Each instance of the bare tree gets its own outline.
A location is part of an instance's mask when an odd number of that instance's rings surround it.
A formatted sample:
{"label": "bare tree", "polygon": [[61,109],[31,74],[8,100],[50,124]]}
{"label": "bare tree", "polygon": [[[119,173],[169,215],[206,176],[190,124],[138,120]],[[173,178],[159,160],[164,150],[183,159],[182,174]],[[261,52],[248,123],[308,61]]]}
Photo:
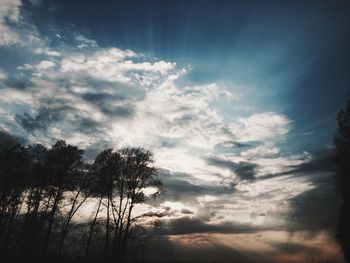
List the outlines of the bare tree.
{"label": "bare tree", "polygon": [[48,220],[48,225],[43,246],[43,252],[44,258],[47,254],[52,230],[54,222],[55,216],[59,209],[63,198],[63,193],[66,191],[70,191],[74,189],[76,180],[73,180],[81,174],[82,158],[84,151],[75,146],[68,145],[63,141],[59,141],[48,151],[47,158],[47,169],[51,175],[50,180],[50,185],[49,192],[51,203]]}
{"label": "bare tree", "polygon": [[[120,151],[122,158],[122,169],[117,180],[117,187],[119,192],[124,194],[124,208],[119,211],[120,219],[120,223],[118,229],[119,239],[117,243],[117,252],[118,258],[122,263],[125,259],[127,245],[130,240],[131,234],[130,236],[131,228],[143,215],[133,215],[133,210],[137,204],[141,204],[145,201],[146,197],[144,190],[151,187],[159,188],[161,184],[160,180],[156,177],[157,173],[157,169],[153,165],[153,157],[152,153],[141,148],[127,148]],[[154,194],[155,196],[158,192],[157,190]]]}
{"label": "bare tree", "polygon": [[113,194],[115,186],[115,174],[119,168],[119,155],[113,152],[112,149],[107,149],[103,151],[95,158],[94,162],[91,166],[91,173],[93,178],[91,182],[90,191],[93,195],[97,197],[98,203],[94,218],[91,224],[88,237],[86,250],[85,254],[85,258],[87,259],[91,242],[92,234],[97,221],[98,216],[101,211],[101,205],[105,205],[105,217],[106,215],[104,250],[104,256],[106,260],[108,256],[109,247],[110,231],[110,221],[111,201],[113,198]]}
{"label": "bare tree", "polygon": [[[157,177],[157,170],[153,165],[152,153],[141,148],[128,148],[117,151],[106,149],[97,156],[92,164],[83,163],[84,151],[75,146],[66,144],[63,140],[56,142],[51,148],[47,148],[42,145],[32,145],[25,147],[9,136],[5,141],[0,135],[0,251],[2,259],[11,261],[25,258],[29,260],[41,258],[47,261],[53,256],[58,256],[59,261],[68,256],[69,250],[64,249],[69,241],[76,240],[80,235],[77,230],[87,231],[86,243],[77,243],[73,244],[75,250],[84,249],[85,260],[89,259],[91,244],[97,244],[98,249],[94,253],[94,257],[104,255],[105,261],[112,260],[120,262],[136,259],[144,248],[147,240],[146,230],[139,221],[142,217],[149,217],[149,213],[145,214],[139,214],[134,211],[136,206],[145,202],[147,197],[144,190],[153,187],[155,196],[161,184]],[[91,219],[79,222],[74,220],[75,216],[88,199],[96,206]],[[84,215],[81,219],[88,218]]]}
{"label": "bare tree", "polygon": [[24,148],[20,144],[13,140],[0,141],[0,217],[0,240],[3,252],[6,252],[13,240],[15,229],[15,222],[21,210],[25,195],[22,195],[27,184],[29,160],[28,156]]}

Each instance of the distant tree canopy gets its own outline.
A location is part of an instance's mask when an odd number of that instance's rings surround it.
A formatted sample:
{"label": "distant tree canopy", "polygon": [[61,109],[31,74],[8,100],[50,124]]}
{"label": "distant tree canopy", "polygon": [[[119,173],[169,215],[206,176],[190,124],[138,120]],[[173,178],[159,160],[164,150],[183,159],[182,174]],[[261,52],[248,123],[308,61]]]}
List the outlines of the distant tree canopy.
{"label": "distant tree canopy", "polygon": [[153,158],[152,153],[141,148],[128,148],[115,151],[107,149],[98,154],[93,162],[88,163],[83,160],[84,150],[60,140],[49,148],[39,144],[24,147],[10,136],[0,136],[0,256],[2,260],[13,261],[24,259],[32,259],[46,261],[54,256],[58,259],[71,259],[71,255],[80,260],[99,260],[119,262],[131,261],[135,259],[143,246],[146,239],[145,230],[138,220],[149,214],[134,213],[135,206],[146,201],[145,189],[150,188],[156,189],[152,196],[158,195],[161,183],[157,176],[157,170],[153,165]]}
{"label": "distant tree canopy", "polygon": [[342,198],[342,202],[339,215],[338,227],[337,234],[337,238],[342,248],[346,261],[350,263],[350,101],[348,101],[346,107],[338,113],[337,120],[338,125],[334,140],[335,148],[334,155],[335,171],[335,175],[336,183]]}

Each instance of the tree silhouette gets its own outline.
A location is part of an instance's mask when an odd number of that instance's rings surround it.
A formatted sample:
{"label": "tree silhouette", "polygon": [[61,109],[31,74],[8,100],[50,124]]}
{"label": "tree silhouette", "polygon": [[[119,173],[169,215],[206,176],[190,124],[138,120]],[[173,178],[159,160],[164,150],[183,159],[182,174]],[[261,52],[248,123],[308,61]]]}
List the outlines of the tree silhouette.
{"label": "tree silhouette", "polygon": [[[132,226],[137,219],[144,215],[137,215],[133,216],[132,212],[136,205],[144,202],[146,197],[143,189],[150,187],[157,187],[161,186],[161,182],[155,177],[157,171],[155,167],[153,167],[153,157],[152,153],[141,148],[127,148],[120,152],[123,158],[122,172],[118,178],[117,185],[119,193],[123,193],[125,201],[123,212],[121,215],[121,223],[118,230],[122,237],[118,241],[117,253],[119,257],[118,259],[123,262],[125,258],[126,247],[130,239],[130,232]],[[157,191],[154,195],[158,193]]]}
{"label": "tree silhouette", "polygon": [[51,176],[50,179],[49,198],[50,212],[49,210],[48,225],[43,246],[43,252],[44,258],[47,254],[53,225],[56,213],[59,211],[60,205],[63,199],[63,193],[66,191],[70,191],[74,190],[77,179],[81,174],[82,158],[84,151],[74,146],[68,145],[63,141],[59,141],[47,152],[47,169]]}
{"label": "tree silhouette", "polygon": [[58,247],[58,254],[61,255],[65,239],[67,235],[69,228],[71,222],[74,216],[81,207],[89,197],[89,192],[85,190],[89,187],[88,185],[90,181],[86,170],[82,170],[74,176],[71,180],[73,185],[71,185],[72,189],[66,194],[66,198],[64,198],[69,200],[67,200],[65,206],[69,207],[64,219],[64,222],[62,227],[61,236]]}
{"label": "tree silhouette", "polygon": [[[0,247],[1,259],[6,262],[37,260],[41,259],[45,262],[52,260],[63,261],[70,258],[69,250],[73,247],[76,259],[96,260],[103,256],[105,261],[122,262],[126,260],[135,261],[141,254],[147,239],[147,230],[139,223],[139,219],[150,214],[140,214],[134,213],[134,208],[144,202],[147,197],[144,190],[150,187],[160,189],[161,184],[157,177],[157,170],[153,165],[152,153],[141,148],[128,148],[121,150],[106,149],[99,154],[91,164],[83,161],[84,150],[60,140],[48,148],[39,144],[23,146],[10,135],[1,133],[0,138]],[[93,212],[91,221],[86,211],[80,213],[80,209],[87,203],[88,211]],[[79,220],[75,220],[75,215],[79,215]],[[154,195],[159,191],[155,190]]]}
{"label": "tree silhouette", "polygon": [[13,240],[15,228],[15,223],[20,211],[23,200],[23,196],[22,193],[26,187],[27,181],[27,176],[29,161],[29,159],[24,148],[19,143],[14,140],[8,140],[0,142],[0,160],[1,158],[0,167],[0,229],[1,245],[3,253],[6,253]]}
{"label": "tree silhouette", "polygon": [[107,149],[102,152],[95,158],[94,162],[91,166],[91,172],[92,178],[90,188],[90,193],[98,198],[98,203],[94,218],[91,224],[86,248],[85,257],[87,259],[94,227],[95,227],[99,213],[101,212],[101,206],[106,198],[107,204],[104,204],[106,212],[106,223],[104,251],[104,256],[106,260],[108,256],[108,249],[110,229],[110,206],[115,185],[115,175],[118,171],[119,167],[119,155],[113,152],[112,149]]}
{"label": "tree silhouette", "polygon": [[[131,236],[131,228],[142,215],[133,216],[132,213],[135,205],[145,201],[144,189],[151,187],[158,187],[162,184],[156,177],[156,168],[153,167],[152,153],[141,148],[127,148],[120,151],[113,152],[112,149],[106,149],[97,156],[91,167],[91,171],[94,181],[91,185],[91,192],[98,198],[98,203],[94,217],[90,227],[85,254],[85,259],[87,259],[93,233],[93,229],[96,224],[98,216],[101,211],[101,205],[105,205],[104,259],[111,257],[120,262],[124,261],[128,242]],[[111,247],[112,255],[108,254]]]}
{"label": "tree silhouette", "polygon": [[19,246],[20,251],[25,251],[25,254],[30,255],[34,253],[34,251],[38,251],[39,247],[38,240],[40,239],[43,225],[43,216],[41,215],[41,206],[43,202],[45,190],[47,189],[49,176],[45,168],[48,149],[40,144],[27,147],[27,152],[31,161],[28,175],[29,175],[28,179],[26,205],[26,212],[23,224],[16,245],[17,249]]}
{"label": "tree silhouette", "polygon": [[350,224],[349,226],[350,218],[350,101],[348,101],[346,107],[339,112],[337,118],[338,127],[335,135],[334,142],[335,146],[334,159],[335,166],[336,168],[335,173],[336,183],[342,198],[342,203],[340,209],[338,222],[337,237],[338,241],[341,246],[346,261],[350,263]]}

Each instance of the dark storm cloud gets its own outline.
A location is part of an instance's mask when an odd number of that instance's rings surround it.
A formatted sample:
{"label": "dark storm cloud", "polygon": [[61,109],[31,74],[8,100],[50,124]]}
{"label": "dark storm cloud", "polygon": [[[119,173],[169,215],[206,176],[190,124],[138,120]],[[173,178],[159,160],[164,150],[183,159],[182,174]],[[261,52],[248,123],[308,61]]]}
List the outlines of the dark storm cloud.
{"label": "dark storm cloud", "polygon": [[[237,148],[241,149],[252,148],[257,146],[262,143],[260,142],[254,141],[248,142],[244,142],[230,141],[227,141],[220,143],[215,146],[215,147],[224,148]],[[223,128],[223,129],[227,134],[231,134],[231,131],[230,131],[226,128],[227,129]]]}
{"label": "dark storm cloud", "polygon": [[126,100],[126,96],[121,94],[117,94],[103,93],[96,92],[94,93],[90,92],[88,93],[82,94],[82,98],[90,102],[91,102],[99,104],[107,100],[108,101],[122,101]]}
{"label": "dark storm cloud", "polygon": [[89,134],[90,133],[96,132],[102,128],[100,125],[100,123],[91,119],[87,118],[79,118],[77,121],[77,126],[78,126],[77,130],[79,130]]}
{"label": "dark storm cloud", "polygon": [[97,137],[101,137],[100,138],[97,142],[91,143],[91,145],[85,149],[84,159],[88,161],[90,161],[94,160],[99,153],[106,149],[111,148],[111,145],[110,140],[106,139],[103,138],[103,131],[99,131],[97,127],[96,130],[96,131],[91,133]]}
{"label": "dark storm cloud", "polygon": [[320,249],[297,243],[283,242],[285,243],[272,242],[268,242],[268,243],[279,250],[279,251],[275,253],[279,253],[281,252],[284,254],[290,254],[294,255],[298,253],[306,253],[310,255],[318,256],[318,255],[323,252]]}
{"label": "dark storm cloud", "polygon": [[307,176],[309,181],[320,180],[323,178],[318,176],[317,177],[318,173],[327,172],[331,173],[334,169],[332,159],[332,149],[327,148],[313,152],[311,160],[305,160],[300,164],[291,166],[287,166],[288,170],[284,172],[272,174],[268,174],[263,176],[260,176],[259,179],[267,179],[282,176]]}
{"label": "dark storm cloud", "polygon": [[199,183],[197,179],[192,176],[192,175],[184,173],[173,173],[168,170],[163,169],[159,169],[159,178],[162,182],[165,190],[164,194],[159,199],[169,200],[192,201],[196,202],[198,196],[205,195],[218,195],[226,193],[232,193],[231,189],[229,190],[223,187],[215,185]]}
{"label": "dark storm cloud", "polygon": [[112,105],[110,105],[106,104],[108,105],[101,105],[101,112],[102,112],[107,115],[109,115],[113,117],[128,118],[132,116],[133,116],[134,112],[133,106],[129,105],[118,106]]}
{"label": "dark storm cloud", "polygon": [[169,217],[175,214],[175,212],[169,207],[163,207],[164,210],[163,211],[155,212],[149,212],[143,215],[146,217],[150,217],[157,218]]}
{"label": "dark storm cloud", "polygon": [[[127,101],[129,95],[133,96],[132,92],[122,94],[122,88],[120,93],[113,94],[93,92],[82,94],[75,94],[70,92],[71,98],[68,102],[66,98],[42,96],[37,98],[42,106],[34,116],[28,113],[18,114],[15,115],[16,122],[22,126],[27,132],[40,131],[46,131],[50,125],[61,122],[68,122],[70,128],[76,131],[90,134],[94,132],[100,131],[103,127],[100,122],[94,120],[88,117],[80,116],[79,109],[75,108],[75,103],[82,99],[99,108],[100,112],[107,116],[114,118],[129,118],[133,116],[134,112],[134,106]],[[6,80],[5,84],[7,88],[26,89],[33,88],[30,78],[20,78],[14,77]],[[54,85],[61,86],[68,90],[76,83],[58,79]],[[36,88],[31,92],[37,92]],[[115,104],[116,102],[121,104]]]}
{"label": "dark storm cloud", "polygon": [[[16,114],[15,119],[26,131],[31,132],[41,131],[44,132],[52,125],[59,123],[67,122],[70,127],[66,127],[72,130],[89,134],[95,133],[96,137],[103,127],[100,124],[100,123],[89,118],[85,117],[79,116],[79,112],[74,108],[69,106],[55,106],[50,108],[40,108],[35,116],[31,116],[31,115],[27,113],[21,114],[23,115]],[[51,104],[58,104],[56,101]],[[45,102],[48,104],[50,102]]]}
{"label": "dark storm cloud", "polygon": [[235,222],[224,222],[219,224],[215,224],[209,223],[202,219],[199,218],[183,217],[182,218],[170,219],[163,220],[162,223],[161,233],[167,235],[180,235],[184,234],[205,233],[237,233],[235,234],[242,233],[253,233],[265,229],[248,224],[239,223]]}
{"label": "dark storm cloud", "polygon": [[298,166],[295,166],[293,170],[286,174],[294,174],[294,176],[303,176],[313,184],[313,188],[289,200],[292,209],[289,218],[292,228],[308,230],[312,234],[324,230],[328,230],[332,232],[335,229],[340,205],[340,198],[337,191],[332,170],[333,170],[333,166],[331,156],[332,152],[329,148],[315,153],[313,158],[308,162],[303,163]]}
{"label": "dark storm cloud", "polygon": [[10,76],[10,77],[6,79],[5,84],[7,87],[22,90],[32,87],[33,85],[32,81],[26,76]]}
{"label": "dark storm cloud", "polygon": [[289,218],[292,228],[302,229],[315,234],[319,231],[328,230],[332,232],[335,230],[340,204],[340,198],[335,188],[333,180],[332,174],[328,173],[318,175],[323,182],[314,184],[314,188],[299,195],[289,200],[292,210]]}
{"label": "dark storm cloud", "polygon": [[30,132],[37,130],[44,130],[44,131],[53,123],[63,120],[65,115],[68,111],[71,111],[71,108],[62,106],[63,107],[55,108],[41,108],[36,116],[32,116],[27,113],[22,114],[24,115],[19,115],[17,114],[15,118],[18,123],[26,130]]}
{"label": "dark storm cloud", "polygon": [[187,214],[186,215],[190,214],[194,214],[194,212],[190,210],[186,209],[182,209],[180,212],[183,214]]}
{"label": "dark storm cloud", "polygon": [[259,165],[249,162],[242,162],[236,163],[232,161],[228,160],[225,160],[217,157],[211,156],[212,157],[208,157],[204,158],[209,165],[217,166],[218,167],[231,170],[233,172],[238,175],[238,177],[242,180],[254,180],[255,178],[255,170],[258,166]]}
{"label": "dark storm cloud", "polygon": [[255,168],[259,167],[258,166],[258,165],[253,163],[247,162],[241,162],[237,165],[239,166],[234,170],[241,180],[254,180],[255,178]]}
{"label": "dark storm cloud", "polygon": [[[248,143],[244,143],[232,141],[233,142],[229,142],[231,143],[233,147],[242,148],[246,148],[254,146]],[[227,144],[225,145],[224,143],[224,146],[227,146]]]}
{"label": "dark storm cloud", "polygon": [[[214,147],[213,152],[215,153],[222,154],[222,153],[235,154],[233,153],[239,154],[244,151],[257,147],[262,144],[262,142],[256,141],[241,142],[235,141],[224,141],[226,142],[219,143]],[[226,130],[224,127],[223,132],[229,136],[233,136],[231,131],[227,131],[227,127]]]}
{"label": "dark storm cloud", "polygon": [[332,171],[333,169],[332,154],[333,154],[332,149],[324,149],[316,152],[312,155],[314,157],[309,161],[301,164],[297,166],[291,168],[295,168],[289,173],[313,174],[312,173],[328,171]]}
{"label": "dark storm cloud", "polygon": [[[112,116],[125,118],[130,117],[134,114],[134,108],[132,104],[133,101],[138,101],[144,98],[145,94],[145,91],[136,87],[131,88],[124,84],[109,83],[105,81],[96,80],[89,78],[83,81],[86,85],[90,87],[94,87],[95,92],[89,92],[82,94],[76,94],[86,101],[100,108],[102,113]],[[112,89],[112,92],[104,92],[100,90]]]}
{"label": "dark storm cloud", "polygon": [[217,166],[218,167],[233,170],[237,165],[237,163],[227,160],[222,159],[214,156],[210,156],[212,157],[208,157],[204,158],[209,165]]}

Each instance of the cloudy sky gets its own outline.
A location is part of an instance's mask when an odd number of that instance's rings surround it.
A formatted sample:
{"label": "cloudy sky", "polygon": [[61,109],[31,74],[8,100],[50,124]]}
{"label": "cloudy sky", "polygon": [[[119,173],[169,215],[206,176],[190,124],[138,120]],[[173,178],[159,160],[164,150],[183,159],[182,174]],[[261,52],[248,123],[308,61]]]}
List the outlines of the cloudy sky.
{"label": "cloudy sky", "polygon": [[102,148],[113,147],[141,146],[153,151],[160,178],[166,191],[159,199],[147,204],[163,225],[150,245],[149,257],[155,260],[245,262],[300,262],[320,256],[335,258],[340,256],[333,237],[339,202],[332,183],[330,159],[336,112],[345,104],[350,85],[349,5],[342,1],[268,1],[263,4],[259,1],[88,1],[0,0],[0,130],[10,133],[28,143],[49,144],[60,138],[87,149],[86,158],[91,160]]}

